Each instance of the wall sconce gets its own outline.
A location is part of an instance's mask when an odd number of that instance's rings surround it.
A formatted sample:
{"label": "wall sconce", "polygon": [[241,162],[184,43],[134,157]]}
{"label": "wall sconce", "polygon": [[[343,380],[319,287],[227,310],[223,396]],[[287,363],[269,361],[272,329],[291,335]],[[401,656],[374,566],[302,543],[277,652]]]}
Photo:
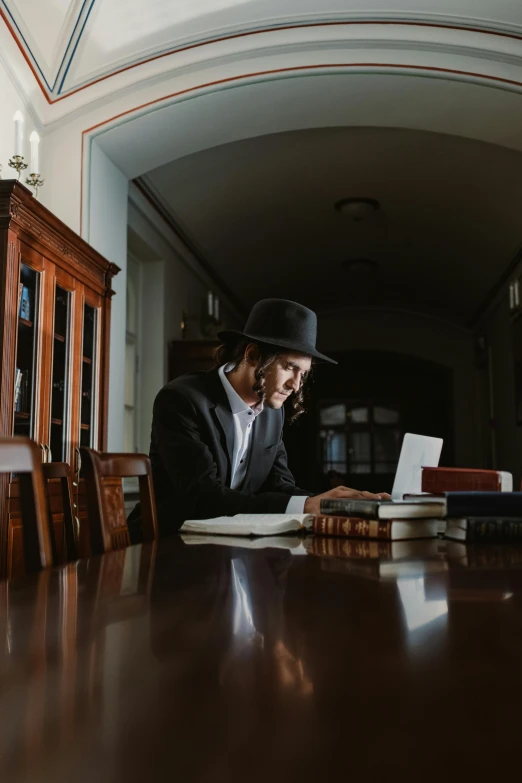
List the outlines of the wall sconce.
{"label": "wall sconce", "polygon": [[213,329],[221,325],[220,312],[220,303],[219,298],[210,291],[208,291],[207,298],[202,303],[201,310],[199,315],[193,314],[189,314],[186,310],[182,310],[182,317],[180,325],[182,338],[186,337],[188,321],[194,321],[198,322],[200,331],[204,336],[208,337],[212,335]]}

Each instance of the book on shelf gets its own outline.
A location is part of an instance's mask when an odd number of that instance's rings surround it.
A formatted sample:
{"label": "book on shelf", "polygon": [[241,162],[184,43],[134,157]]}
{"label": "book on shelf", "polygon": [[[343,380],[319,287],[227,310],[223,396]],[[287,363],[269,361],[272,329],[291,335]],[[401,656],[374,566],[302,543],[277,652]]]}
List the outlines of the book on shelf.
{"label": "book on shelf", "polygon": [[31,320],[32,305],[31,298],[31,291],[27,286],[23,285],[21,293],[19,309],[19,316],[26,320]]}
{"label": "book on shelf", "polygon": [[511,473],[503,471],[461,468],[435,467],[422,467],[421,488],[423,492],[435,495],[450,491],[494,491],[511,492],[513,488],[513,478]]}
{"label": "book on shelf", "polygon": [[16,368],[15,379],[14,402],[14,407],[15,411],[19,411],[19,406],[21,385],[23,373],[19,368]]}
{"label": "book on shelf", "polygon": [[465,542],[522,540],[522,517],[518,519],[514,518],[487,518],[479,517],[477,518],[458,518],[448,519],[445,534],[447,538]]}
{"label": "book on shelf", "polygon": [[311,529],[314,517],[310,514],[239,514],[232,516],[224,516],[211,519],[185,521],[180,529],[180,533],[191,533],[234,536],[268,536]]}
{"label": "book on shelf", "polygon": [[318,515],[314,520],[312,527],[313,533],[320,536],[336,536],[391,540],[429,538],[437,536],[439,525],[439,519],[418,519],[408,520],[352,518],[354,517]]}
{"label": "book on shelf", "polygon": [[446,502],[445,498],[440,498],[427,500],[421,499],[417,500],[385,501],[343,498],[326,498],[320,501],[320,514],[326,516],[342,516],[360,519],[383,520],[431,519],[445,517]]}

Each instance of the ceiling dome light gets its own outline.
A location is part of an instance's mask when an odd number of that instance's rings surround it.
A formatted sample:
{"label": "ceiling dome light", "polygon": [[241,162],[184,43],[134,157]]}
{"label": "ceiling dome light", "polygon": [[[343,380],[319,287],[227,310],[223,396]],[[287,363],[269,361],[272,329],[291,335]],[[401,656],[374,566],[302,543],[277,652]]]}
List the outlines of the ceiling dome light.
{"label": "ceiling dome light", "polygon": [[353,197],[351,198],[345,198],[335,203],[334,208],[339,212],[346,216],[351,220],[355,222],[359,222],[370,217],[379,210],[380,206],[379,202],[375,199],[363,197]]}
{"label": "ceiling dome light", "polygon": [[354,277],[367,278],[376,274],[379,268],[378,263],[372,259],[364,258],[354,258],[352,259],[348,259],[342,262],[342,267],[343,271],[347,272]]}

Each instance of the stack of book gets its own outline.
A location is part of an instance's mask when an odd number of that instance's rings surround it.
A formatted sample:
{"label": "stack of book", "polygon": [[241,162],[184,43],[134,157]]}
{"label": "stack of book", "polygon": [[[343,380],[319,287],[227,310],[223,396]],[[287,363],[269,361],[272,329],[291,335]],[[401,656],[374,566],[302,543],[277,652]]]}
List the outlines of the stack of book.
{"label": "stack of book", "polygon": [[316,516],[279,514],[255,515],[239,515],[208,520],[189,520],[184,523],[181,532],[233,536],[280,536],[289,532],[308,531],[318,536],[385,541],[405,541],[415,539],[437,538],[442,524],[446,538],[465,542],[482,540],[499,541],[522,539],[522,492],[512,492],[512,475],[503,472],[439,468],[425,468],[423,472],[422,487],[437,491],[407,496],[401,501],[388,501],[344,498],[323,498],[320,504],[320,514]]}

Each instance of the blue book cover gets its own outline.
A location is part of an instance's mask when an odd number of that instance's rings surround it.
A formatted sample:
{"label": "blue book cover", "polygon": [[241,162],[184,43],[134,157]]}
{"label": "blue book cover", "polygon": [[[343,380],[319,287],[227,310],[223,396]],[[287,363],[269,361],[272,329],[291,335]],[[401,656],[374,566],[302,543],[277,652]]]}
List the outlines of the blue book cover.
{"label": "blue book cover", "polygon": [[26,320],[31,320],[31,313],[32,309],[31,304],[31,293],[28,287],[24,285],[22,289],[21,299],[20,304],[20,311],[19,313],[20,317]]}

